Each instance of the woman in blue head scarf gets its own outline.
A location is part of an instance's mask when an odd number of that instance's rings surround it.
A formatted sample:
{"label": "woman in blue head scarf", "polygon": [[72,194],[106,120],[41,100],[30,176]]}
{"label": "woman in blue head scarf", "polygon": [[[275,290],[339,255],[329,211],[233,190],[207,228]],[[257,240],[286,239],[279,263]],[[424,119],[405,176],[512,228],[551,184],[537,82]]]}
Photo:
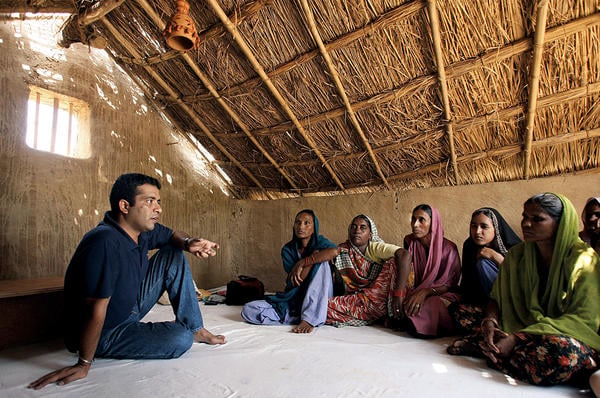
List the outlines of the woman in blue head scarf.
{"label": "woman in blue head scarf", "polygon": [[337,246],[326,238],[319,234],[319,220],[311,209],[306,209],[301,211],[296,215],[293,228],[292,239],[282,247],[281,254],[284,269],[287,274],[285,290],[274,295],[265,296],[265,300],[256,300],[244,305],[241,316],[250,323],[267,325],[278,324],[299,324],[291,330],[296,333],[310,333],[314,328],[325,323],[327,312],[327,300],[333,293],[331,272],[328,262],[337,255]]}

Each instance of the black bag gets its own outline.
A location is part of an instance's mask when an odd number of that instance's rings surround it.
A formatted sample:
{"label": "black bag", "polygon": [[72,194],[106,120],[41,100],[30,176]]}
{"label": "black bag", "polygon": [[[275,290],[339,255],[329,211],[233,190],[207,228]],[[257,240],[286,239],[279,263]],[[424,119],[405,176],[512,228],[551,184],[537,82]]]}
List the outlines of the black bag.
{"label": "black bag", "polygon": [[227,284],[226,297],[225,303],[228,305],[242,305],[250,301],[262,299],[264,295],[264,286],[262,282],[256,278],[242,275],[239,275],[237,280],[232,280]]}

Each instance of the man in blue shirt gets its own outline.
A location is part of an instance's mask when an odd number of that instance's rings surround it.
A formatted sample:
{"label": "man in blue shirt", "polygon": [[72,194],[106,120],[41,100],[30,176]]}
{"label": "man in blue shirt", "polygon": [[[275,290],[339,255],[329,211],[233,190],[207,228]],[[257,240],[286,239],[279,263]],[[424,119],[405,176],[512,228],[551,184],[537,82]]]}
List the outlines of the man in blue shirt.
{"label": "man in blue shirt", "polygon": [[[152,177],[141,174],[122,174],[115,182],[110,193],[111,211],[106,213],[102,222],[83,237],[72,258],[65,275],[65,301],[67,325],[65,340],[68,350],[79,353],[78,363],[48,374],[30,384],[29,388],[39,389],[50,383],[56,382],[61,385],[86,377],[94,357],[147,359],[176,358],[188,350],[194,341],[215,344],[225,344],[225,336],[213,334],[204,328],[191,273],[183,249],[199,257],[214,256],[219,245],[201,238],[193,238],[185,233],[172,230],[158,223],[162,209],[160,203],[160,182]],[[144,323],[140,322],[164,291],[168,292],[175,316],[175,322]],[[159,249],[149,260],[148,251],[153,249]]]}

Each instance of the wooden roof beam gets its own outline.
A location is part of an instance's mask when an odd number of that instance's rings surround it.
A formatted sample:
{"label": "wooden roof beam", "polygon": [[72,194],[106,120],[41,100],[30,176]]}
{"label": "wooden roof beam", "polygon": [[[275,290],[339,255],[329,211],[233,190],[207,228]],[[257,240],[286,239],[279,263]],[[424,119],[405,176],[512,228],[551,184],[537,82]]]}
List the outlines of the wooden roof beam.
{"label": "wooden roof beam", "polygon": [[[264,8],[272,3],[275,0],[256,0],[242,5],[230,18],[235,25],[238,25],[247,19],[254,16]],[[165,53],[160,54],[156,56],[145,58],[123,57],[118,57],[118,59],[125,63],[141,65],[150,65],[162,62],[179,56],[186,53],[174,50],[170,50]],[[198,39],[200,43],[210,40],[218,36],[225,34],[226,32],[222,24],[215,24],[209,28],[198,33]],[[212,93],[202,94],[205,100],[212,100],[213,98]],[[152,7],[152,11],[155,15],[156,13]]]}
{"label": "wooden roof beam", "polygon": [[455,184],[459,184],[459,177],[457,167],[456,155],[452,117],[449,101],[448,88],[445,70],[445,65],[441,45],[441,40],[439,16],[435,0],[427,0],[428,9],[435,59],[438,75],[439,84],[441,93],[441,98],[443,105],[446,134],[448,138],[450,157],[450,161],[454,174]]}
{"label": "wooden roof beam", "polygon": [[307,0],[301,0],[301,6],[308,24],[309,29],[318,47],[321,54],[325,61],[331,77],[334,81],[337,91],[342,100],[348,116],[354,128],[358,133],[363,144],[366,149],[371,160],[380,178],[388,190],[391,189],[368,140],[363,131],[348,98],[336,68],[327,50],[326,50],[320,35],[317,29],[313,13],[308,4]]}
{"label": "wooden roof beam", "polygon": [[[562,103],[600,94],[600,82],[595,82],[582,87],[575,88],[538,98],[538,109],[554,106]],[[523,113],[524,106],[521,104],[509,107],[487,114],[464,119],[455,124],[455,131],[460,131],[467,128],[474,128],[485,125],[492,119],[497,120],[504,120],[516,117]],[[439,130],[429,132],[415,136],[403,141],[378,147],[373,149],[374,153],[388,152],[420,143],[424,140],[433,140],[441,138],[443,133],[440,128]],[[363,157],[367,154],[363,152],[339,155],[329,161],[331,162],[349,160]],[[311,160],[307,161],[295,161],[285,162],[280,165],[283,167],[293,167],[314,165],[316,161]],[[268,167],[268,164],[262,163],[257,163],[253,164],[248,164],[247,167]],[[218,164],[227,164],[224,162]]]}
{"label": "wooden roof beam", "polygon": [[[191,108],[182,102],[179,105],[191,118],[221,152],[260,188],[267,197],[272,198],[269,193],[249,170],[242,165],[233,155],[229,153],[223,145],[214,137],[206,126],[202,122]],[[115,38],[118,41],[124,46],[129,53],[135,57],[139,57],[139,54],[133,45],[127,41],[115,27],[105,17],[101,17],[100,20]],[[173,98],[177,98],[177,94],[153,69],[148,66],[143,67],[149,75]]]}
{"label": "wooden roof beam", "polygon": [[524,157],[523,176],[525,180],[529,179],[534,126],[535,122],[536,111],[539,88],[540,68],[542,59],[544,43],[544,37],[546,29],[546,21],[548,5],[548,0],[539,0],[537,7],[537,14],[533,47],[533,54],[530,66],[530,76],[528,86],[529,89],[526,122],[524,148]]}
{"label": "wooden roof beam", "polygon": [[[343,49],[351,43],[373,33],[373,31],[381,30],[392,25],[397,22],[408,18],[415,14],[425,7],[425,0],[415,0],[398,6],[383,14],[371,22],[362,27],[338,37],[334,40],[324,44],[326,50],[330,52],[339,49]],[[293,59],[278,66],[266,74],[271,78],[287,72],[292,69],[308,62],[320,55],[319,49],[315,49],[299,55]],[[234,96],[240,93],[250,91],[250,87],[257,86],[262,83],[260,78],[253,77],[234,86],[222,90],[220,94],[224,96]],[[213,99],[209,94],[201,94],[193,98],[196,101],[204,101]]]}
{"label": "wooden roof beam", "polygon": [[[532,48],[531,38],[524,38],[498,49],[491,50],[477,57],[448,65],[445,70],[447,79],[453,79],[464,75],[476,69],[489,66],[500,62],[513,56],[526,52]],[[425,75],[413,79],[391,91],[382,93],[352,104],[354,112],[370,107],[375,103],[379,104],[391,101],[433,83],[435,79],[435,75]],[[600,12],[599,12],[547,30],[545,37],[547,43],[562,39],[577,32],[582,31],[596,25],[600,24]],[[301,124],[316,123],[343,116],[346,112],[344,107],[339,107],[323,113],[309,116],[301,120]],[[292,122],[286,122],[252,131],[253,135],[268,135],[286,132],[293,127]],[[216,136],[224,136],[231,133],[217,133]]]}
{"label": "wooden roof beam", "polygon": [[340,189],[345,192],[345,188],[313,140],[307,133],[303,126],[299,121],[286,101],[274,85],[256,58],[243,38],[238,32],[236,27],[230,20],[216,0],[207,0],[207,2],[221,21],[229,33],[232,35],[233,39],[252,66],[255,71],[261,78],[267,87],[269,91],[279,104],[282,109],[291,121],[297,130],[317,156],[332,178]]}
{"label": "wooden roof beam", "polygon": [[[275,159],[268,153],[253,135],[239,116],[224,100],[219,94],[208,77],[203,73],[195,62],[188,53],[183,53],[182,56],[186,62],[223,109],[242,130],[253,144],[278,172],[285,178],[292,188],[298,190],[298,187],[286,171],[282,169]],[[166,25],[146,0],[136,0],[157,26],[162,32]]]}

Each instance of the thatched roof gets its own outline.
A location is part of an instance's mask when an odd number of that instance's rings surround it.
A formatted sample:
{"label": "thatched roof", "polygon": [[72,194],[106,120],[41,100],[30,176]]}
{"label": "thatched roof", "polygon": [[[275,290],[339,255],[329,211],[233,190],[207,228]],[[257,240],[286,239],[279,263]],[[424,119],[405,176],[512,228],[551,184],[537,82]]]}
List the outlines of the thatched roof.
{"label": "thatched roof", "polygon": [[[261,199],[313,194],[330,194],[468,184],[526,179],[572,172],[600,172],[600,3],[596,0],[411,0],[267,0],[245,1],[217,0],[191,1],[191,15],[199,32],[199,47],[186,53],[167,48],[162,31],[175,9],[175,0],[113,0],[97,2],[84,0],[64,33],[66,44],[99,36],[108,40],[107,51],[129,73],[151,99],[182,132],[191,134],[217,159],[212,163],[223,169],[231,179],[235,197]],[[30,7],[60,7],[62,1],[28,1]],[[16,7],[25,0],[12,0]]]}

